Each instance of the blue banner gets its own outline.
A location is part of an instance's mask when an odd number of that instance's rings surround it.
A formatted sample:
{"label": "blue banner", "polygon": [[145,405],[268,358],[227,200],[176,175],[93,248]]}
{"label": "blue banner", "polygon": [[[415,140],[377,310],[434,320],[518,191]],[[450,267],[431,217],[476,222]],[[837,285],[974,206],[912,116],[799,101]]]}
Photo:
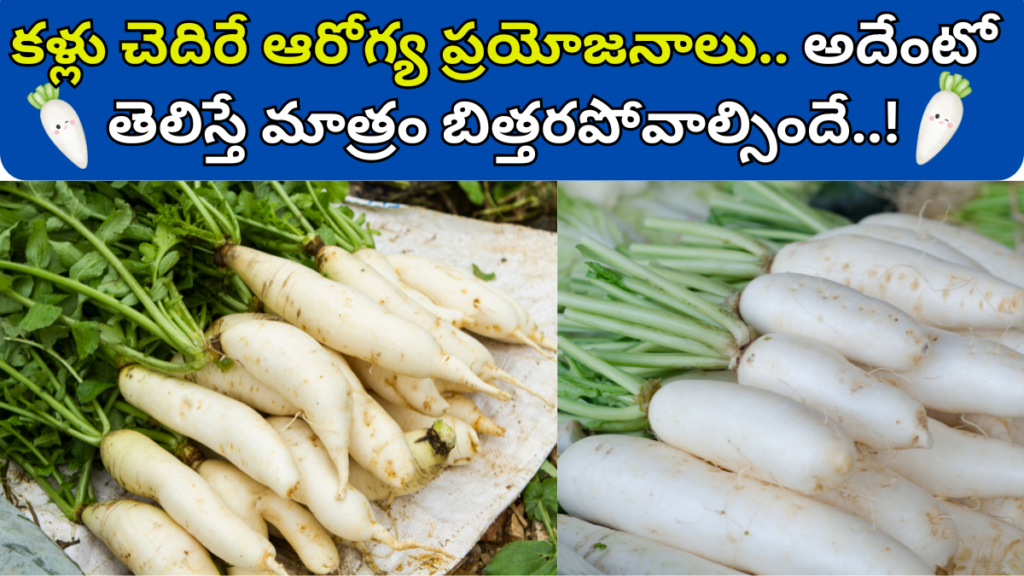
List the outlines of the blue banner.
{"label": "blue banner", "polygon": [[345,179],[349,180],[616,179],[990,180],[1011,177],[1024,161],[1024,139],[1017,114],[1024,89],[1024,5],[1019,1],[896,3],[589,3],[519,2],[512,5],[472,2],[315,3],[221,2],[133,3],[5,0],[0,3],[0,28],[8,34],[8,54],[0,60],[0,103],[8,112],[0,144],[0,162],[20,179]]}

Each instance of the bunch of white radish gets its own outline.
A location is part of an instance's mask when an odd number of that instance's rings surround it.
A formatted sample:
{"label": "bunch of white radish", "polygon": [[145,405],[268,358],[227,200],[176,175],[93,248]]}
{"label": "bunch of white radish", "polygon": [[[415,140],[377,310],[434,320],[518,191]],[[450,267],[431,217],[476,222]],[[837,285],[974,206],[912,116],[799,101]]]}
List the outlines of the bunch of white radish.
{"label": "bunch of white radish", "polygon": [[[373,558],[366,545],[375,541],[395,550],[421,549],[447,556],[436,544],[398,539],[377,521],[370,501],[389,500],[415,492],[440,478],[448,466],[465,466],[487,456],[483,436],[503,436],[506,430],[488,417],[467,394],[481,393],[506,401],[513,396],[494,384],[501,380],[554,405],[498,366],[488,348],[460,328],[543,351],[553,347],[518,301],[473,275],[433,261],[402,255],[400,271],[385,256],[365,247],[354,254],[333,246],[322,247],[316,255],[319,273],[295,262],[240,245],[225,244],[217,251],[217,263],[237,274],[270,313],[229,314],[216,320],[204,331],[208,352],[219,359],[195,372],[172,376],[135,364],[120,370],[118,387],[126,403],[140,414],[206,448],[207,459],[190,468],[145,436],[133,431],[111,432],[102,442],[102,460],[108,471],[129,492],[154,500],[160,508],[126,501],[95,504],[82,515],[91,529],[136,573],[214,573],[219,557],[233,574],[284,573],[268,536],[281,535],[295,550],[308,571],[317,574],[336,573],[339,567],[338,543],[356,547],[372,567]],[[473,294],[473,304],[450,298],[450,294]]]}
{"label": "bunch of white radish", "polygon": [[[580,247],[595,272],[572,293],[559,295],[572,336],[560,336],[565,392],[559,404],[566,416],[560,435],[559,503],[571,517],[561,518],[563,542],[596,570],[614,574],[750,573],[755,574],[1018,574],[1024,572],[1024,355],[1015,351],[1024,322],[1024,258],[970,231],[910,216],[880,215],[762,254],[726,228],[716,234],[723,251],[759,253],[767,273],[740,284],[724,276],[712,280],[741,288],[716,300],[714,284],[662,269],[656,258],[642,263],[583,239]],[[734,377],[643,380],[655,367],[706,368],[718,358],[726,359]],[[650,427],[627,435],[602,434],[580,439],[577,420],[598,431],[615,429],[596,420],[627,423],[636,418]],[[720,313],[734,314],[752,330],[749,341]],[[735,349],[719,344],[722,331],[733,333]],[[639,395],[634,405],[615,389]],[[687,222],[686,231],[712,235]]]}

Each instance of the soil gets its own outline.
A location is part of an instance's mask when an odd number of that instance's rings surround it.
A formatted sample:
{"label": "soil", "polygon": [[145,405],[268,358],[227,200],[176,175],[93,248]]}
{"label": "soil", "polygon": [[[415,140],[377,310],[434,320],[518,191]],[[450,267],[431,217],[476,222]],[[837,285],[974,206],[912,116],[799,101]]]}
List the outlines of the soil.
{"label": "soil", "polygon": [[485,197],[482,205],[473,204],[456,181],[350,181],[349,193],[363,199],[398,203],[419,206],[447,213],[489,221],[513,223],[547,231],[556,231],[557,202],[556,197],[556,183],[552,181],[523,182],[517,191],[496,201],[490,191],[494,190],[498,182],[481,182]]}

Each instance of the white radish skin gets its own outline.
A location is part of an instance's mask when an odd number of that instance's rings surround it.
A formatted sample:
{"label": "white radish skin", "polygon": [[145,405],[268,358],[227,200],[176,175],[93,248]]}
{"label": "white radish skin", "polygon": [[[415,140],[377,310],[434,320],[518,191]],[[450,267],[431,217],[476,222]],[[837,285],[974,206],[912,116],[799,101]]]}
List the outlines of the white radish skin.
{"label": "white radish skin", "polygon": [[962,336],[933,328],[929,330],[932,336],[930,354],[912,369],[901,373],[884,370],[873,371],[874,375],[909,393],[930,409],[951,413],[981,413],[1004,417],[1024,417],[1024,356],[1005,347],[982,339]]}
{"label": "white radish skin", "polygon": [[[261,412],[273,415],[293,415],[301,411],[272,388],[264,384],[246,372],[238,365],[233,365],[225,372],[213,363],[208,363],[198,372],[182,375],[184,379],[241,402]],[[181,354],[176,354],[172,361],[178,363],[183,362]]]}
{"label": "white radish skin", "polygon": [[272,417],[267,420],[279,433],[289,446],[300,472],[301,480],[294,499],[306,506],[323,526],[337,537],[354,542],[378,541],[395,550],[404,550],[416,548],[444,553],[438,549],[422,545],[412,540],[396,541],[387,530],[376,521],[368,500],[358,490],[348,490],[349,496],[341,501],[333,499],[333,488],[339,480],[330,456],[319,439],[305,422],[285,417]]}
{"label": "white radish skin", "polygon": [[493,436],[504,436],[505,429],[499,426],[483,413],[477,405],[468,397],[458,393],[449,392],[442,395],[445,400],[450,404],[448,415],[467,423],[478,433]]}
{"label": "white radish skin", "polygon": [[1014,426],[1011,419],[1007,418],[1002,418],[981,414],[962,414],[959,419],[959,423],[954,427],[981,434],[988,437],[1002,440],[1011,443],[1015,443],[1014,434]]}
{"label": "white radish skin", "polygon": [[952,573],[954,560],[959,542],[956,526],[941,503],[921,488],[877,463],[866,453],[861,453],[858,458],[855,470],[841,487],[811,496],[816,500],[863,519],[901,543],[932,565],[933,573]]}
{"label": "white radish skin", "polygon": [[928,353],[929,336],[910,315],[889,304],[867,296],[845,285],[818,277],[792,273],[778,273],[761,276],[751,281],[740,295],[739,310],[743,320],[762,334],[785,333],[812,339],[826,345],[851,360],[898,370],[910,370]]}
{"label": "white radish skin", "polygon": [[579,440],[560,456],[558,502],[573,517],[684,549],[707,559],[746,572],[762,574],[929,574],[930,566],[897,541],[876,530],[867,522],[785,489],[750,478],[740,478],[660,442],[630,436],[602,435]]}
{"label": "white radish skin", "polygon": [[929,425],[934,441],[930,450],[902,450],[875,454],[876,460],[935,496],[947,498],[972,498],[1024,497],[1024,447],[1000,440],[961,430],[951,428],[934,419],[929,419]]}
{"label": "white radish skin", "polygon": [[910,395],[878,380],[852,364],[835,351],[820,343],[794,335],[773,334],[762,337],[750,344],[738,358],[734,368],[740,384],[774,392],[801,402],[826,414],[848,432],[853,440],[876,448],[893,449],[931,447],[931,441],[925,408]]}
{"label": "white radish skin", "polygon": [[261,484],[252,479],[230,463],[214,460],[207,460],[200,465],[198,472],[238,516],[242,518],[258,533],[268,537],[267,523],[272,524],[291,545],[307,568],[315,574],[329,574],[337,571],[340,561],[338,551],[330,535],[310,512],[297,503],[277,495]]}
{"label": "white radish skin", "polygon": [[461,361],[443,353],[428,331],[384,309],[377,303],[351,288],[326,278],[302,265],[241,246],[224,245],[217,256],[240,277],[275,312],[325,345],[342,353],[382,365],[400,374],[421,378],[446,378],[485,390],[499,399],[508,400],[508,395],[484,382]]}
{"label": "white radish skin", "polygon": [[658,438],[667,444],[732,471],[778,485],[808,495],[834,489],[843,483],[853,470],[856,456],[855,444],[844,430],[817,410],[775,393],[729,383],[710,381],[678,381],[660,388],[651,399],[648,414],[651,426]]}
{"label": "white radish skin", "polygon": [[560,420],[558,421],[558,432],[557,449],[559,455],[570,446],[574,443],[586,437],[579,420],[572,419]]}
{"label": "white radish skin", "polygon": [[276,433],[256,411],[242,403],[195,384],[156,372],[138,365],[131,365],[121,370],[119,377],[119,390],[127,402],[174,431],[191,438],[210,448],[283,497],[288,497],[298,484],[299,475],[286,446]]}
{"label": "white radish skin", "polygon": [[253,377],[273,388],[294,406],[302,410],[303,416],[314,428],[335,461],[341,483],[338,487],[338,498],[343,498],[347,480],[349,442],[352,431],[353,395],[347,377],[337,369],[332,358],[317,341],[302,331],[286,323],[270,320],[253,320],[230,327],[218,337],[219,350]]}
{"label": "white radish skin", "polygon": [[157,501],[168,515],[212,553],[234,565],[247,566],[284,575],[285,571],[276,560],[274,548],[266,538],[255,532],[224,503],[201,476],[142,434],[131,430],[117,430],[105,436],[100,446],[101,458],[105,467],[118,484],[134,494]]}
{"label": "white radish skin", "polygon": [[[979,511],[1018,528],[1024,530],[1024,498],[997,498],[993,499],[980,500]],[[964,504],[971,509],[971,504]]]}
{"label": "white radish skin", "polygon": [[448,459],[454,451],[455,441],[453,428],[449,427],[445,429],[436,428],[444,434],[439,443],[437,439],[431,439],[429,431],[425,429],[413,430],[405,433],[405,440],[410,447],[419,468],[427,472],[418,481],[401,488],[395,488],[383,482],[353,461],[350,465],[352,472],[350,478],[352,487],[371,501],[386,500],[415,492],[423,488],[433,479],[440,475],[448,465]]}
{"label": "white radish skin", "polygon": [[987,575],[998,574],[1011,575],[1024,573],[1024,531],[994,519],[980,512],[971,510],[950,501],[945,506],[957,526],[960,537],[960,544],[956,559],[956,574],[968,574]]}
{"label": "white radish skin", "polygon": [[[510,303],[516,310],[519,316],[521,329],[526,336],[532,341],[543,348],[553,351],[557,350],[557,341],[546,337],[529,314],[523,305],[509,294],[493,284],[489,284],[486,286]],[[498,338],[499,340],[518,344],[520,340],[514,339]]]}
{"label": "white radish skin", "polygon": [[920,322],[953,330],[970,328],[996,330],[1024,323],[1024,289],[973,268],[953,264],[903,246],[868,237],[839,236],[789,244],[776,253],[770,272],[793,272],[823,277],[849,286],[869,296],[883,300],[908,313]]}
{"label": "white radish skin", "polygon": [[352,357],[346,357],[347,362],[362,384],[370,388],[382,397],[394,404],[410,408],[432,417],[442,417],[449,408],[449,404],[437,391],[436,387],[431,379],[417,379],[399,375],[380,366],[374,366],[368,362]]}
{"label": "white radish skin", "polygon": [[996,241],[968,229],[909,214],[885,213],[869,216],[862,220],[861,224],[869,223],[907,228],[922,233],[931,235],[944,241],[951,246],[974,260],[991,274],[1019,286],[1024,286],[1024,259],[1010,248]]}
{"label": "white radish skin", "polygon": [[819,233],[813,237],[817,239],[845,235],[853,235],[866,236],[908,247],[952,263],[975,268],[982,268],[977,262],[936,237],[905,228],[878,224],[857,224],[836,228]]}
{"label": "white radish skin", "polygon": [[458,330],[412,300],[373,268],[350,253],[336,246],[324,246],[316,256],[317,268],[332,279],[356,290],[360,293],[377,301],[384,309],[425,329],[433,336],[443,353],[462,360],[478,376],[484,379],[495,377],[503,378],[506,374],[498,369],[489,351],[479,342]]}
{"label": "white radish skin", "polygon": [[[630,534],[594,525],[562,513],[558,517],[558,530],[559,544],[571,548],[604,574],[628,576],[633,575],[653,576],[670,575],[737,575],[741,573],[682,550]],[[605,547],[594,547],[598,543]]]}
{"label": "white radish skin", "polygon": [[557,543],[557,574],[562,575],[600,575],[604,574],[585,560],[571,548],[566,547],[562,542]]}
{"label": "white radish skin", "polygon": [[383,254],[372,248],[361,248],[354,253],[355,256],[372,267],[380,274],[400,289],[411,299],[430,311],[439,318],[457,328],[462,328],[465,321],[465,315],[460,311],[439,306],[421,292],[414,289],[402,281],[392,265]]}
{"label": "white radish skin", "polygon": [[1023,344],[1024,346],[1024,330],[1016,328],[1007,328],[1009,329],[994,331],[983,331],[975,330],[959,331],[960,335],[983,339],[997,343],[1018,352],[1024,352]]}
{"label": "white radish skin", "polygon": [[[450,416],[446,416],[441,419],[454,430],[456,441],[454,447],[448,455],[447,462],[448,466],[455,466],[468,465],[480,455],[480,441],[476,432],[469,424]],[[435,419],[410,409],[399,406],[386,401],[378,396],[373,398],[407,434],[412,431],[426,429],[433,425]],[[409,443],[410,446],[415,454],[416,445]]]}
{"label": "white radish skin", "polygon": [[111,551],[135,575],[219,575],[218,570],[207,552],[199,542],[178,525],[164,512],[155,506],[132,500],[112,500],[88,506],[82,513],[82,521]]}
{"label": "white radish skin", "polygon": [[472,275],[433,260],[417,256],[402,254],[386,256],[403,281],[425,294],[439,305],[459,310],[466,315],[465,329],[488,337],[530,345],[540,350],[539,346],[522,331],[519,315],[514,306]]}

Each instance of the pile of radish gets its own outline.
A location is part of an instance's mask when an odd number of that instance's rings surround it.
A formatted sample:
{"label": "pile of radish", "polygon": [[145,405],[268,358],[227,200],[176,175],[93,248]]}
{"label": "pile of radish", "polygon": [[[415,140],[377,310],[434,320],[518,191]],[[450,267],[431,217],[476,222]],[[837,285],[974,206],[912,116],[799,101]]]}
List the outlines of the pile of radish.
{"label": "pile of radish", "polygon": [[1015,574],[1024,572],[1024,356],[1015,349],[1024,342],[1024,257],[972,231],[910,215],[882,214],[850,226],[828,219],[763,183],[743,183],[750,195],[816,232],[797,242],[783,230],[755,227],[757,238],[732,226],[651,218],[646,227],[675,234],[675,243],[610,246],[584,234],[576,246],[584,259],[559,292],[559,455],[560,546],[575,552],[572,574]]}
{"label": "pile of radish", "polygon": [[[327,183],[96,183],[81,190],[58,184],[0,185],[5,208],[19,205],[31,232],[22,236],[16,223],[0,236],[0,321],[8,338],[0,366],[9,377],[0,400],[0,459],[15,462],[38,482],[68,517],[85,523],[134,574],[285,574],[269,536],[287,540],[311,574],[337,573],[340,544],[357,548],[370,570],[377,570],[369,544],[450,556],[439,544],[400,539],[379,522],[370,503],[408,495],[437,480],[447,467],[467,465],[483,455],[480,436],[505,433],[466,394],[482,393],[501,400],[536,391],[500,368],[476,335],[527,345],[549,358],[555,347],[515,299],[473,274],[417,255],[377,253],[368,224],[336,203]],[[103,466],[124,490],[148,500],[94,502],[89,472],[94,462]],[[71,456],[51,436],[76,446]]]}

